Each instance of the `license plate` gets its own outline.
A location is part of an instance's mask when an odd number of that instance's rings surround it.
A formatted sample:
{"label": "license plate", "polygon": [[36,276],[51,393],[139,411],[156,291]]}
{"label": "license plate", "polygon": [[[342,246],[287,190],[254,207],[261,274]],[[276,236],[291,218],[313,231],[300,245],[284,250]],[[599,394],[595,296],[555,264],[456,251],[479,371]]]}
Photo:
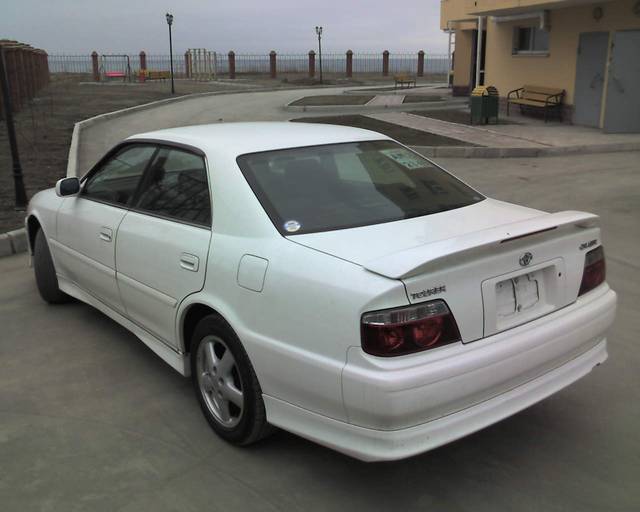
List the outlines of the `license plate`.
{"label": "license plate", "polygon": [[541,277],[540,272],[533,272],[498,282],[496,285],[496,310],[498,318],[505,318],[512,317],[530,310],[536,306],[540,299],[540,295]]}

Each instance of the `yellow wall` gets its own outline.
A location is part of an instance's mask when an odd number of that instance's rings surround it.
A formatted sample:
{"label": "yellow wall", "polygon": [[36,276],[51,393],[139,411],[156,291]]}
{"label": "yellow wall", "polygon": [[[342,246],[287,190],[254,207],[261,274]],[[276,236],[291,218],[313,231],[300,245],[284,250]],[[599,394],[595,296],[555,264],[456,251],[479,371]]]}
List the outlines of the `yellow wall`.
{"label": "yellow wall", "polygon": [[440,9],[440,27],[443,31],[447,29],[447,21],[454,21],[466,19],[474,19],[476,17],[467,13],[469,6],[467,0],[441,0]]}
{"label": "yellow wall", "polygon": [[471,73],[472,61],[473,37],[474,32],[469,30],[458,30],[456,33],[456,39],[454,63],[454,67],[453,86],[469,86]]}
{"label": "yellow wall", "polygon": [[550,21],[549,56],[537,56],[512,55],[513,26],[526,26],[526,21],[503,23],[495,23],[489,18],[487,22],[487,39],[485,77],[485,85],[495,85],[502,96],[506,96],[509,91],[525,84],[531,84],[562,88],[566,90],[565,102],[569,104],[573,104],[578,41],[580,32],[609,31],[628,29],[640,29],[640,17],[633,14],[632,7],[637,0],[621,0],[601,4],[605,15],[598,21],[594,20],[592,15],[595,5],[581,6],[550,11]]}

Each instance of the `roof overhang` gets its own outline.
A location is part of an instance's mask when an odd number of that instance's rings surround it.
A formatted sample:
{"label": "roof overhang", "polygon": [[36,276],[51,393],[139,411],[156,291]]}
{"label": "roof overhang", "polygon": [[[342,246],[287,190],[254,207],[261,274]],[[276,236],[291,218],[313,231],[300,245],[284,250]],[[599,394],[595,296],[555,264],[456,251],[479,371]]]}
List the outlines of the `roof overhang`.
{"label": "roof overhang", "polygon": [[468,14],[479,16],[492,16],[497,17],[521,14],[529,14],[546,10],[552,10],[594,4],[601,4],[612,0],[511,0],[485,1],[481,0],[473,3],[479,4],[474,6],[469,6]]}

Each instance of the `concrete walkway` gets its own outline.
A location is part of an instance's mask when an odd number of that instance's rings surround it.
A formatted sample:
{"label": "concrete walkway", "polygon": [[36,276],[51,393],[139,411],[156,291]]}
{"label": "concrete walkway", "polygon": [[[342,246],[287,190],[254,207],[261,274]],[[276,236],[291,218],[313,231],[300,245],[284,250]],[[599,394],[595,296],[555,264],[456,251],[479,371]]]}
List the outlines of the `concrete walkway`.
{"label": "concrete walkway", "polygon": [[[78,174],[83,174],[113,145],[132,134],[185,125],[240,121],[285,121],[298,117],[337,115],[344,114],[344,107],[327,108],[295,114],[285,109],[285,105],[301,97],[363,91],[369,87],[334,87],[234,93],[227,93],[189,98],[179,102],[167,103],[93,124],[83,129],[78,144]],[[385,121],[475,144],[482,147],[454,147],[430,148],[430,156],[448,156],[486,157],[507,156],[536,156],[552,154],[640,150],[640,134],[603,134],[600,130],[553,123],[546,124],[531,122],[483,127],[461,125],[401,112],[380,112],[380,105],[367,104],[359,108],[357,113]],[[388,103],[389,109],[417,109],[402,102],[403,94],[378,96]],[[436,102],[427,108],[421,106],[419,110],[437,110],[462,107],[460,100],[456,98],[441,102]]]}
{"label": "concrete walkway", "polygon": [[405,95],[392,95],[377,95],[365,105],[368,106],[382,106],[389,107],[402,105],[405,97]]}
{"label": "concrete walkway", "polygon": [[444,121],[403,112],[388,112],[390,113],[371,114],[367,117],[408,127],[414,129],[431,133],[482,146],[502,148],[516,147],[537,148],[547,145],[519,137],[512,137],[486,129]]}
{"label": "concrete walkway", "polygon": [[[284,105],[301,97],[318,95],[341,94],[346,88],[317,88],[313,89],[299,89],[214,95],[195,97],[118,117],[104,122],[94,124],[82,130],[78,156],[78,173],[83,174],[112,146],[127,137],[134,134],[166,128],[189,125],[221,122],[256,121],[286,121],[296,116],[284,109]],[[304,113],[305,117],[312,115],[331,115],[331,111],[326,110],[320,113]],[[335,113],[341,113],[340,107],[336,107]]]}

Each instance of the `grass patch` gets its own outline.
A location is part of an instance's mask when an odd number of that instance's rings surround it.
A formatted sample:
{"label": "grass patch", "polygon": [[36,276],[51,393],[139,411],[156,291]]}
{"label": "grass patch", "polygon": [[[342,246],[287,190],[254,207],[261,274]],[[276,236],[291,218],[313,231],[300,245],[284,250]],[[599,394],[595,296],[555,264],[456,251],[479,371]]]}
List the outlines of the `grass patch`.
{"label": "grass patch", "polygon": [[350,95],[343,94],[339,95],[330,95],[312,96],[304,97],[291,103],[290,106],[330,106],[337,105],[335,106],[348,105],[363,105],[373,99],[375,95]]}
{"label": "grass patch", "polygon": [[386,122],[360,115],[345,115],[341,116],[331,116],[300,118],[291,120],[295,122],[330,124],[349,126],[366,129],[378,132],[388,136],[404,144],[420,146],[473,146],[473,144],[419,130],[414,129],[391,123]]}

